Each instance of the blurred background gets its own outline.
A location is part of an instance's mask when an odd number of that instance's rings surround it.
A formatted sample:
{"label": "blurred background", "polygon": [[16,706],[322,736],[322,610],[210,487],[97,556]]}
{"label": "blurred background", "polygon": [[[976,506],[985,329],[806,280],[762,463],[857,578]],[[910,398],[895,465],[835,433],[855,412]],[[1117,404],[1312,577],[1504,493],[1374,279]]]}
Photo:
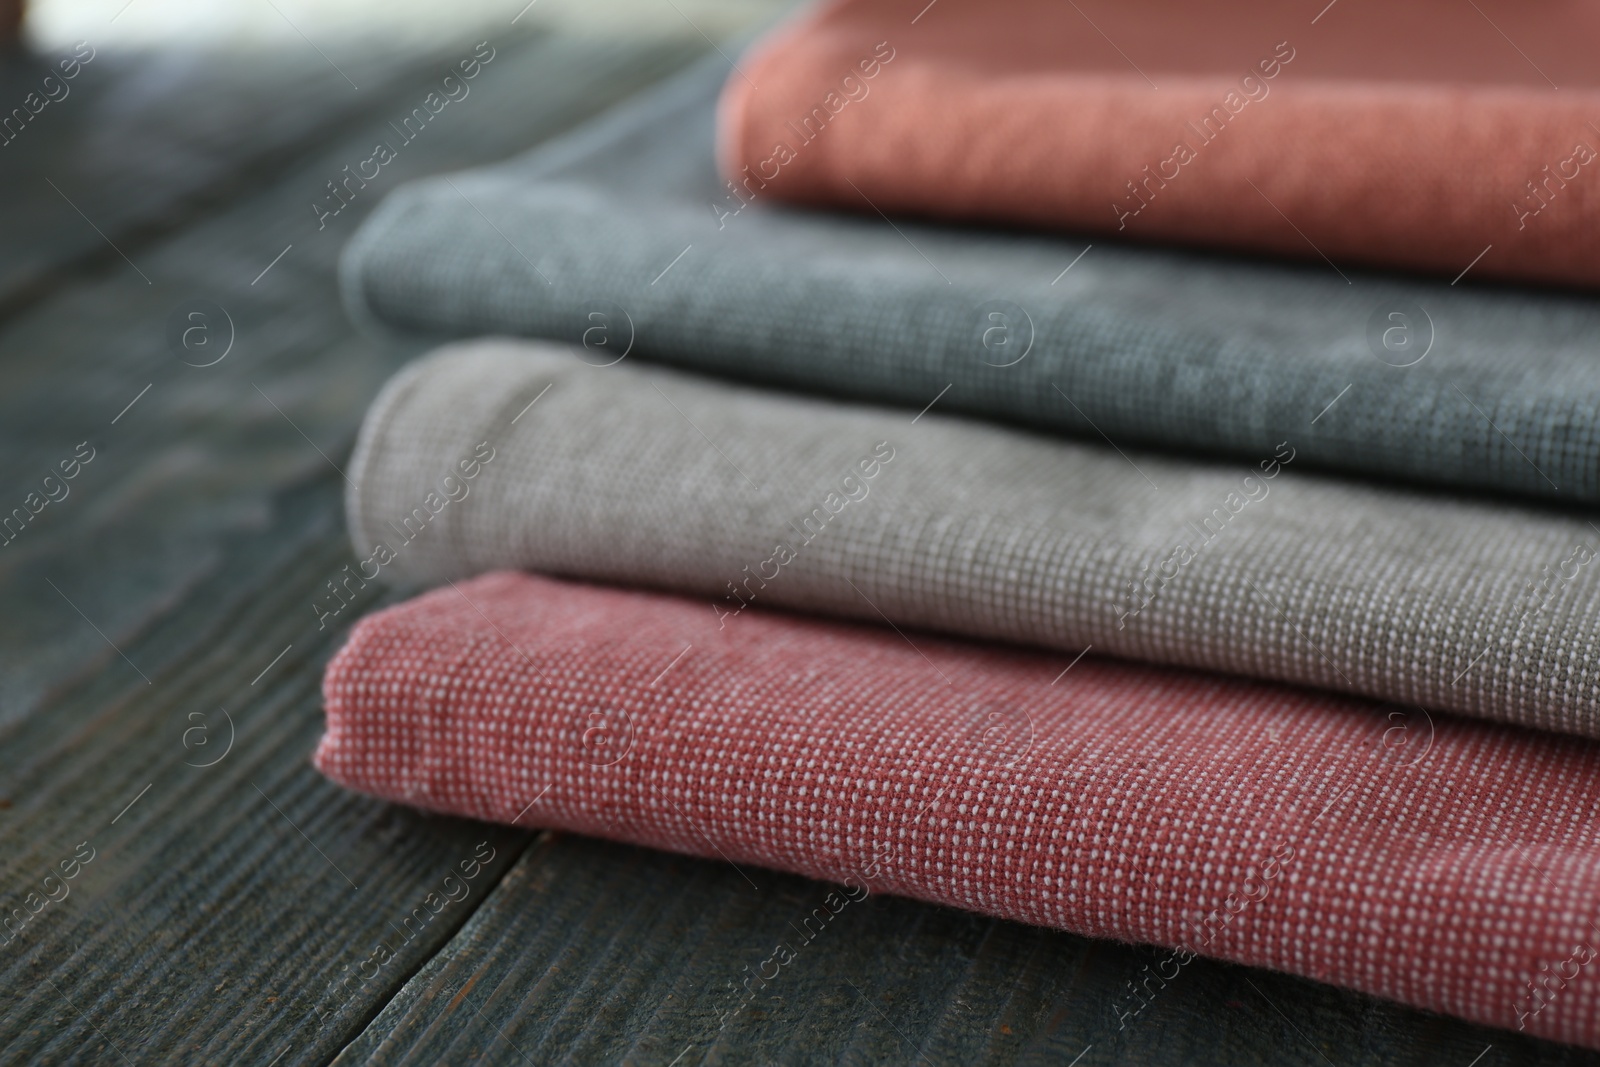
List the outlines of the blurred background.
{"label": "blurred background", "polygon": [[[43,512],[0,560],[0,593],[47,609],[11,612],[0,624],[0,725],[24,717],[52,687],[112,654],[105,643],[138,631],[152,609],[218,566],[219,534],[263,524],[273,494],[307,476],[334,475],[326,458],[347,451],[363,408],[404,353],[358,335],[339,305],[334,274],[339,250],[369,211],[403,180],[503,159],[559,133],[775,15],[775,3],[689,0],[381,3],[376,0],[114,0],[38,0],[28,6],[20,40],[0,61],[0,96],[12,129],[0,151],[0,365],[5,401],[0,436],[8,461],[0,486],[20,501],[40,472],[88,438],[103,447],[70,501]],[[457,63],[480,45],[494,58],[455,103],[334,218],[318,215],[331,181],[372,153]],[[169,321],[198,299],[222,313],[209,327],[236,340],[225,359],[199,369],[176,357],[168,338]],[[51,589],[52,580],[105,635],[99,635]],[[77,63],[75,77],[53,82],[62,62]],[[24,104],[53,96],[29,117]]]}

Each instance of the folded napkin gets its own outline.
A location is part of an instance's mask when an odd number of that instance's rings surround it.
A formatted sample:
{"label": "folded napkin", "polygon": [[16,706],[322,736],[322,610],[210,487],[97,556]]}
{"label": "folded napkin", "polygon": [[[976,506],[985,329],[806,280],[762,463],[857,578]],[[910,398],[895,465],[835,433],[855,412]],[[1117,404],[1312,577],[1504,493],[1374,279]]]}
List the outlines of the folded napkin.
{"label": "folded napkin", "polygon": [[[410,365],[387,384],[366,416],[349,469],[348,524],[360,561],[345,582],[385,575],[436,582],[510,567],[695,594],[707,620],[734,629],[749,605],[775,605],[1078,652],[1092,644],[1095,652],[1301,683],[1580,734],[1600,735],[1600,591],[1595,563],[1600,531],[1583,518],[1348,482],[1299,470],[1298,440],[1287,438],[1249,464],[1200,463],[1022,433],[942,415],[853,406],[768,393],[631,362],[596,368],[555,345],[489,340],[458,345]],[[345,603],[332,593],[316,606],[324,621]]]}
{"label": "folded napkin", "polygon": [[1358,263],[1495,277],[1600,286],[1600,67],[1594,62],[1600,7],[1581,0],[1529,4],[1506,0],[1409,0],[1402,4],[1225,0],[1218,2],[1079,0],[834,0],[769,37],[728,81],[720,128],[724,173],[736,183],[754,174],[766,195],[860,211],[909,212],[1287,254],[1345,268]]}
{"label": "folded napkin", "polygon": [[[713,167],[713,102],[727,70],[718,60],[562,141],[505,165],[405,186],[382,204],[346,249],[341,282],[353,315],[370,323],[445,334],[524,333],[585,344],[597,364],[628,353],[748,381],[921,409],[938,397],[938,408],[1086,438],[1256,459],[1291,437],[1302,465],[1591,502],[1600,501],[1600,308],[1592,299],[1485,290],[1350,274],[1351,284],[1326,267],[1278,267],[1119,245],[948,229],[870,218],[764,210],[773,198],[754,184],[724,187]],[[886,87],[899,72],[895,59],[872,84]],[[944,16],[945,0],[916,25]],[[1343,3],[1323,20],[1347,17]]]}
{"label": "folded napkin", "polygon": [[1600,891],[1600,753],[1593,742],[1395,710],[1328,695],[1129,664],[1026,653],[756,611],[721,629],[702,603],[502,572],[436,591],[362,620],[324,677],[327,729],[314,761],[333,781],[387,799],[460,816],[577,832],[837,881],[775,955],[692,1009],[726,1022],[781,973],[782,966],[868,890],[892,893],[1091,935],[1170,948],[1133,975],[1102,1023],[1106,1036],[1134,1023],[1196,953],[1268,967],[1552,1039],[1600,1047],[1600,989],[1588,974],[1600,939],[1589,919]]}

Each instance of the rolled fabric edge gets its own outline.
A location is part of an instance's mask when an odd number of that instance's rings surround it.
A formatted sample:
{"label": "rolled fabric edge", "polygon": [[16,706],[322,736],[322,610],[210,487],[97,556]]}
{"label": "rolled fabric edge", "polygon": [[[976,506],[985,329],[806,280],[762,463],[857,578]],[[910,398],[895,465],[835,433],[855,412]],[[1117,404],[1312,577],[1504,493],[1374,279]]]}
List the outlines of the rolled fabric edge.
{"label": "rolled fabric edge", "polygon": [[[1596,893],[1600,855],[1577,812],[1596,801],[1594,744],[1467,720],[1429,720],[1425,745],[1390,747],[1393,725],[1364,700],[1093,659],[1057,674],[1066,657],[931,640],[917,650],[886,630],[761,612],[723,643],[682,599],[498,572],[365,618],[324,676],[329,728],[313,759],[320,771],[349,788],[434,811],[597,836],[714,859],[745,862],[1094,936],[1168,946],[1176,970],[1197,953],[1297,974],[1536,1036],[1600,1047],[1596,992],[1571,976],[1546,989],[1540,977],[1596,942],[1584,917]],[[1027,735],[1002,715],[1023,707]]]}

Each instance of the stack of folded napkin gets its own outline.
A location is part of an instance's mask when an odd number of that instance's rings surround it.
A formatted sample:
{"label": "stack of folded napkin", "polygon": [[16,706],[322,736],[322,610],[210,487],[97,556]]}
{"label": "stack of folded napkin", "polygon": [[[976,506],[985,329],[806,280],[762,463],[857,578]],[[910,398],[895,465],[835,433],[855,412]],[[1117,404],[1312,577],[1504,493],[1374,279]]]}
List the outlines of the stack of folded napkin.
{"label": "stack of folded napkin", "polygon": [[[360,622],[325,677],[328,728],[315,762],[348,787],[429,809],[755,863],[1067,930],[1164,946],[1174,968],[1198,953],[1288,971],[1493,1025],[1600,1048],[1600,993],[1579,978],[1600,949],[1589,914],[1600,887],[1600,660],[1594,503],[1600,500],[1600,310],[1591,296],[1450,283],[1484,243],[1479,275],[1592,286],[1600,243],[1600,173],[1560,162],[1600,140],[1594,80],[1575,43],[1596,21],[1592,9],[1559,3],[1518,19],[1539,74],[1488,24],[1514,8],[1307,11],[1238,0],[1210,14],[1155,0],[1129,7],[850,0],[807,11],[728,67],[711,64],[525,158],[391,195],[347,249],[342,277],[352,314],[372,327],[453,336],[524,334],[452,343],[401,371],[371,406],[352,461],[348,527],[361,561],[346,581],[402,579],[441,587]],[[1308,256],[1298,265],[1157,247],[1156,240]],[[1444,37],[1422,57],[1384,43],[1425,17]],[[1510,228],[1501,216],[1548,161],[1556,177]],[[1072,231],[955,229],[903,215]],[[1359,274],[1357,264],[1446,272],[1437,279]],[[1161,171],[1178,138],[1192,157]]]}

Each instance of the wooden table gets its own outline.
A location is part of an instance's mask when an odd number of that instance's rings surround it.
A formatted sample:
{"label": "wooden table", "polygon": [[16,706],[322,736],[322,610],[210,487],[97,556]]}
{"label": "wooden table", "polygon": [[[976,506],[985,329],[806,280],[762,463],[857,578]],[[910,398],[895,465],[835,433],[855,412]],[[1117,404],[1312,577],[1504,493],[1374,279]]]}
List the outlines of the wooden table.
{"label": "wooden table", "polygon": [[[709,46],[701,34],[547,32],[526,18],[491,39],[496,57],[475,84],[322,230],[311,204],[472,47],[466,38],[336,71],[315,56],[97,57],[0,155],[0,441],[0,517],[22,506],[0,556],[0,913],[14,918],[0,951],[0,1062],[291,1064],[382,1062],[624,1063],[1241,1064],[1595,1064],[1600,1058],[1266,972],[1198,960],[1120,1022],[1115,1007],[1155,953],[893,899],[872,898],[803,951],[761,998],[737,1013],[741,980],[827,891],[818,883],[553,833],[529,833],[425,815],[344,792],[320,778],[306,759],[320,732],[319,676],[355,611],[321,631],[311,602],[351,556],[342,526],[343,465],[365,403],[421,342],[382,343],[356,335],[336,298],[335,258],[362,215],[398,180],[501,158],[566,128],[693,59]],[[0,94],[20,99],[46,68],[16,59],[0,69]],[[59,902],[42,895],[46,870],[77,855],[80,869]],[[47,472],[78,457],[78,474],[33,514]],[[412,593],[371,585],[362,609]]]}

